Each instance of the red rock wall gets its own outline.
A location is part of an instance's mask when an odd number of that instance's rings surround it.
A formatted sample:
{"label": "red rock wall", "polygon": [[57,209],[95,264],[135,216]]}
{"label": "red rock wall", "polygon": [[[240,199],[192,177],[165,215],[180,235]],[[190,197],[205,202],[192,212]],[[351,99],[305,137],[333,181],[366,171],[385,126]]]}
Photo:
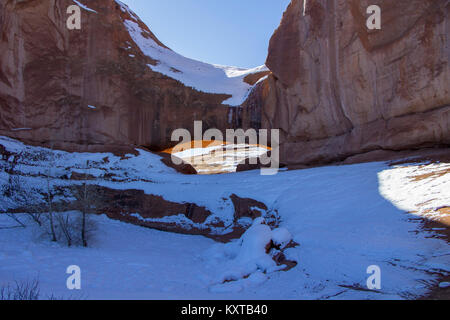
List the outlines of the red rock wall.
{"label": "red rock wall", "polygon": [[[340,161],[352,156],[376,150],[401,150],[450,145],[449,45],[448,38],[450,32],[449,1],[443,0],[293,0],[284,15],[281,24],[271,39],[266,66],[274,73],[253,92],[246,104],[246,109],[259,101],[262,128],[281,128],[282,144],[281,161],[290,164],[313,164]],[[366,8],[374,3],[382,8],[382,30],[368,30],[366,26]]]}
{"label": "red rock wall", "polygon": [[[220,104],[228,96],[202,93],[186,87],[177,81],[150,70],[147,64],[156,62],[143,55],[131,39],[123,23],[123,19],[135,19],[155,41],[159,41],[136,17],[122,11],[114,0],[89,1],[89,6],[100,14],[83,11],[82,30],[73,32],[66,28],[67,8],[73,0],[2,0],[0,4],[0,133],[30,143],[77,151],[100,151],[142,146],[160,149],[170,146],[170,135],[175,128],[192,128],[195,120],[203,120],[205,129],[213,127],[223,130],[229,127],[281,128],[281,161],[288,164],[314,164],[331,162],[377,150],[403,150],[434,146],[448,146],[450,142],[449,47],[449,5],[447,0],[306,0],[293,0],[271,40],[267,62],[272,74],[254,90],[242,108],[228,108]],[[382,30],[367,31],[365,9],[372,4],[379,4],[382,10]]]}
{"label": "red rock wall", "polygon": [[[123,22],[124,18],[135,20],[154,40],[159,41],[138,18],[122,11],[114,0],[84,1],[99,14],[82,10],[82,29],[70,31],[66,28],[67,7],[75,3],[70,0],[31,0],[25,1],[1,0],[0,7],[0,134],[19,139],[31,144],[47,145],[68,150],[83,151],[98,151],[119,149],[137,145],[162,149],[171,145],[170,137],[173,130],[179,128],[192,129],[194,120],[204,120],[204,128],[213,127],[223,129],[227,127],[229,108],[220,104],[229,96],[202,93],[186,87],[177,81],[150,70],[147,64],[155,62],[143,55],[131,38]],[[92,110],[88,105],[97,107]]]}

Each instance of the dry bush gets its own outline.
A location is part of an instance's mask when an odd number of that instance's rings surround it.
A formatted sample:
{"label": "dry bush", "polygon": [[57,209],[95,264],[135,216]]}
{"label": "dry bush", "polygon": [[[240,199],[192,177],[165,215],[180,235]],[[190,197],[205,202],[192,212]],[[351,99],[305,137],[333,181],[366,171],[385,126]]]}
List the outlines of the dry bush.
{"label": "dry bush", "polygon": [[9,284],[0,288],[0,300],[38,300],[40,295],[39,281],[36,278],[35,280],[20,282],[16,281],[13,286]]}

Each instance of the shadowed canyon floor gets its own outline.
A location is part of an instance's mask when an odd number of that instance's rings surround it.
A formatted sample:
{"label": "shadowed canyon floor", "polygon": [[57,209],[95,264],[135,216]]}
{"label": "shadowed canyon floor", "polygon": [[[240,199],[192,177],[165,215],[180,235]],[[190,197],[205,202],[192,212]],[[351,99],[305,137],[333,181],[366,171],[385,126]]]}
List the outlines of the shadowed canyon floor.
{"label": "shadowed canyon floor", "polygon": [[[84,173],[83,165],[88,159],[92,165],[87,171],[89,177],[88,183],[125,192],[132,189],[176,203],[193,203],[210,211],[210,215],[194,223],[185,212],[161,218],[147,218],[143,212],[122,210],[123,219],[116,215],[117,222],[101,215],[96,218],[99,229],[90,248],[66,248],[60,244],[53,244],[33,227],[9,229],[0,231],[0,267],[1,281],[8,282],[39,276],[43,291],[63,296],[68,294],[65,285],[67,265],[79,264],[85,272],[83,293],[87,298],[134,299],[164,298],[225,299],[412,299],[424,297],[448,297],[448,288],[440,288],[450,275],[450,250],[444,234],[448,227],[438,222],[445,217],[439,210],[449,204],[449,173],[439,174],[448,169],[450,163],[418,162],[411,160],[394,166],[382,162],[282,171],[274,176],[261,176],[258,170],[222,175],[183,175],[164,165],[158,156],[141,150],[121,158],[110,154],[83,153],[75,154],[27,146],[7,138],[2,138],[3,153],[2,168],[8,167],[10,162],[14,163],[13,175],[20,177],[29,190],[43,188],[48,174],[56,187],[76,183],[63,178],[75,172]],[[285,251],[286,258],[298,264],[287,272],[270,271],[257,268],[244,278],[237,276],[246,270],[236,251],[240,241],[234,239],[224,245],[204,237],[166,233],[124,223],[129,216],[144,223],[169,223],[177,225],[188,233],[191,228],[218,235],[228,233],[230,226],[238,224],[247,229],[255,217],[236,217],[235,197],[251,199],[264,204],[258,215],[270,222],[271,217],[281,227],[287,229],[298,246]],[[363,290],[367,279],[366,268],[376,264],[382,269],[382,289],[377,291]],[[13,221],[4,215],[0,215],[0,227],[10,226]],[[14,205],[10,198],[1,202],[3,212]],[[8,184],[8,174],[2,169],[0,176],[1,185]],[[234,281],[221,282],[231,271]]]}

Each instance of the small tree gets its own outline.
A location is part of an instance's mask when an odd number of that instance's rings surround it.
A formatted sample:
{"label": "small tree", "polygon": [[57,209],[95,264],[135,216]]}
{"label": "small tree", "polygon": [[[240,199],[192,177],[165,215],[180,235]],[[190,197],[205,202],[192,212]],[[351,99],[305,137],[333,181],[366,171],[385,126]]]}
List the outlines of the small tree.
{"label": "small tree", "polygon": [[55,195],[54,193],[54,189],[52,185],[52,173],[51,171],[54,165],[54,161],[53,144],[51,147],[49,166],[45,178],[46,182],[46,186],[45,197],[47,205],[48,218],[50,229],[51,240],[54,242],[57,242],[57,238],[54,220],[53,204],[53,200]]}
{"label": "small tree", "polygon": [[57,222],[62,234],[66,240],[68,248],[69,247],[71,247],[73,243],[74,233],[74,223],[71,217],[71,213],[57,213],[56,218]]}
{"label": "small tree", "polygon": [[54,195],[50,187],[49,177],[47,176],[46,180],[47,184],[46,198],[48,213],[48,217],[50,228],[50,232],[52,239],[53,243],[57,241],[57,239],[55,227],[53,215],[53,201]]}
{"label": "small tree", "polygon": [[25,225],[13,214],[6,212],[5,212],[8,208],[9,206],[7,202],[7,199],[13,200],[14,191],[13,188],[12,171],[13,173],[14,163],[9,161],[7,161],[5,167],[2,166],[2,171],[3,171],[8,174],[8,183],[3,185],[2,184],[1,190],[2,200],[2,205],[1,205],[3,213],[5,214],[16,222],[17,224],[16,226],[10,227],[1,228],[1,229],[25,227]]}
{"label": "small tree", "polygon": [[[48,232],[53,242],[56,242],[58,239],[54,215],[54,207],[53,203],[56,191],[53,185],[52,169],[54,165],[53,157],[53,153],[50,153],[49,167],[46,172],[44,187],[38,188],[27,186],[26,181],[15,170],[16,165],[14,161],[9,161],[5,170],[8,174],[8,184],[3,187],[2,194],[9,202],[6,207],[12,206],[16,210],[22,210],[40,227],[48,227]],[[10,213],[5,213],[10,217],[19,225],[16,227],[26,227],[26,225],[20,220],[16,214]],[[41,200],[43,196],[44,201]]]}
{"label": "small tree", "polygon": [[79,209],[81,213],[81,218],[79,223],[80,229],[80,234],[82,245],[87,248],[88,244],[88,239],[90,234],[95,228],[93,222],[89,219],[89,215],[94,213],[95,210],[101,202],[101,198],[98,193],[96,186],[87,183],[88,177],[87,171],[91,167],[88,160],[84,171],[84,180],[82,184],[73,187],[73,195],[77,200]]}
{"label": "small tree", "polygon": [[[4,202],[3,210],[7,211],[13,208],[15,209],[22,208],[27,209],[24,211],[32,211],[36,208],[33,207],[33,195],[37,193],[35,189],[28,190],[23,187],[24,183],[20,176],[15,171],[16,165],[14,161],[7,161],[4,170],[8,175],[8,183],[1,188],[1,194],[3,197]],[[16,222],[18,227],[26,228],[26,226],[18,217],[16,214],[5,212],[4,213]],[[27,214],[37,223],[41,226],[40,213],[31,212]]]}
{"label": "small tree", "polygon": [[29,281],[21,282],[16,281],[13,286],[9,285],[4,286],[0,287],[0,300],[38,300],[40,295],[39,282],[37,279]]}
{"label": "small tree", "polygon": [[[34,188],[25,189],[23,179],[18,175],[9,174],[9,181],[7,186],[5,186],[2,193],[5,198],[9,198],[13,202],[16,209],[22,209],[27,212],[26,214],[36,223],[40,226],[42,226],[42,207],[39,199],[35,198],[40,192]],[[18,222],[21,226],[25,227],[25,223],[19,222],[17,216],[13,214],[8,213],[9,216]]]}

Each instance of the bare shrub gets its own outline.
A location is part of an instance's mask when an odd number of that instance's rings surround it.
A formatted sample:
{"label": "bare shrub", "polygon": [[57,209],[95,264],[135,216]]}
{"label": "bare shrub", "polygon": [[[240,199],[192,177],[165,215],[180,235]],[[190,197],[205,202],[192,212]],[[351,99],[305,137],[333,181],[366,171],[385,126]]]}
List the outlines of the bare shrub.
{"label": "bare shrub", "polygon": [[90,167],[89,161],[87,161],[84,172],[84,182],[80,185],[74,186],[72,189],[72,194],[77,200],[79,209],[81,213],[81,218],[78,224],[80,228],[79,232],[80,234],[82,245],[87,248],[88,245],[88,239],[95,229],[95,226],[90,218],[90,214],[95,213],[96,208],[101,204],[102,200],[97,187],[93,185],[87,183],[87,172]]}
{"label": "bare shrub", "polygon": [[[47,237],[54,242],[64,241],[69,247],[73,245],[80,245],[87,247],[90,239],[96,229],[94,222],[90,218],[90,214],[95,213],[96,208],[99,203],[99,195],[98,188],[87,183],[90,164],[86,162],[84,177],[84,181],[81,185],[77,185],[66,188],[59,188],[55,185],[52,170],[54,166],[54,155],[51,153],[45,156],[45,160],[49,162],[48,168],[43,176],[44,182],[39,189],[26,184],[26,179],[17,174],[14,162],[7,162],[5,171],[8,173],[8,183],[2,186],[0,192],[3,196],[4,204],[2,207],[16,211],[23,211],[32,221],[38,225],[41,230],[43,236]],[[70,197],[76,200],[74,208],[78,213],[73,211],[69,212],[60,212],[65,210],[64,205],[55,201],[59,196]],[[22,221],[24,216],[6,212],[2,212],[15,221],[15,225],[7,228],[26,228],[26,223]]]}
{"label": "bare shrub", "polygon": [[75,211],[69,212],[60,212],[54,214],[55,222],[55,227],[58,240],[65,241],[68,247],[75,246],[82,246],[87,247],[89,242],[93,237],[94,233],[97,229],[95,222],[90,218],[90,215]]}
{"label": "bare shrub", "polygon": [[75,236],[75,224],[73,220],[72,215],[68,213],[60,213],[56,214],[57,225],[59,228],[60,232],[62,236],[66,241],[68,247],[72,246]]}
{"label": "bare shrub", "polygon": [[9,284],[0,288],[0,300],[38,300],[40,295],[39,281],[36,278],[35,280],[20,282],[17,281],[12,285]]}
{"label": "bare shrub", "polygon": [[[40,191],[35,188],[27,188],[23,179],[15,173],[15,163],[11,162],[8,162],[5,170],[9,175],[7,184],[2,186],[1,193],[5,202],[9,200],[9,205],[7,204],[3,207],[8,207],[13,205],[14,209],[23,209],[28,212],[27,214],[33,221],[39,225],[41,225],[41,219],[42,215],[41,208],[41,196]],[[11,213],[5,213],[18,224],[18,227],[26,227],[26,225],[15,215]]]}

